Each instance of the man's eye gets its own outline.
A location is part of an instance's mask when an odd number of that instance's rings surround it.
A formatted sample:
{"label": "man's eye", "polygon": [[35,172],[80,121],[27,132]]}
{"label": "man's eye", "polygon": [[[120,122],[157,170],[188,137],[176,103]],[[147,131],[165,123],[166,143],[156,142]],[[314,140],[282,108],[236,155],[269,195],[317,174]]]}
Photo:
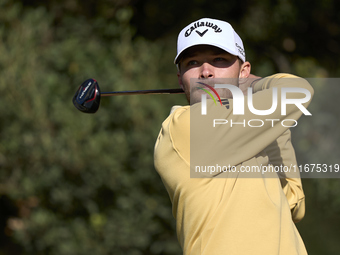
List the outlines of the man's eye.
{"label": "man's eye", "polygon": [[192,60],[187,63],[188,66],[197,65],[198,63],[198,61],[194,60]]}
{"label": "man's eye", "polygon": [[226,59],[222,57],[218,57],[214,59],[215,62],[224,61],[226,61]]}

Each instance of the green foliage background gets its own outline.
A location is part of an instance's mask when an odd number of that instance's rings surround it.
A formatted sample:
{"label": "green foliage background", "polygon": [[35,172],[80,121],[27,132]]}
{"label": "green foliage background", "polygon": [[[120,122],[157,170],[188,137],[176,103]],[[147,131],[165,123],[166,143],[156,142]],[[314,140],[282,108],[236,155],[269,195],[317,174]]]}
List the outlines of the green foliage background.
{"label": "green foliage background", "polygon": [[[0,170],[0,254],[97,254],[180,254],[169,198],[153,166],[153,146],[161,125],[173,104],[186,104],[184,97],[180,95],[138,96],[103,98],[98,114],[92,115],[82,114],[75,109],[71,100],[77,88],[85,79],[95,78],[104,91],[164,88],[177,88],[176,68],[173,64],[177,35],[181,28],[193,20],[205,16],[227,20],[234,26],[244,40],[248,58],[252,63],[254,74],[265,76],[277,72],[290,72],[305,77],[337,77],[340,73],[338,62],[340,51],[339,3],[335,0],[313,1],[249,1],[237,2],[193,0],[184,2],[159,0],[131,1],[108,0],[90,1],[71,0],[57,1],[1,0],[0,5]],[[316,97],[311,106],[312,112],[325,118],[302,119],[298,129],[292,131],[299,163],[339,163],[339,109],[336,104],[340,89],[336,86],[330,91],[326,86],[316,86]],[[338,254],[340,219],[339,179],[303,179],[307,200],[306,218],[297,225],[310,254]]]}

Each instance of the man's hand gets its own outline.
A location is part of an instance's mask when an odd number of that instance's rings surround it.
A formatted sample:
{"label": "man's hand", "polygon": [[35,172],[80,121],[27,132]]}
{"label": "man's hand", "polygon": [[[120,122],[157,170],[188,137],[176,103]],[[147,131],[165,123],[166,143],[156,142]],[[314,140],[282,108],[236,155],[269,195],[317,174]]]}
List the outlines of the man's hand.
{"label": "man's hand", "polygon": [[248,87],[252,86],[253,92],[254,94],[254,86],[261,78],[261,77],[251,74],[247,77],[249,78],[240,78],[239,81],[239,87],[242,91],[244,95],[247,95]]}

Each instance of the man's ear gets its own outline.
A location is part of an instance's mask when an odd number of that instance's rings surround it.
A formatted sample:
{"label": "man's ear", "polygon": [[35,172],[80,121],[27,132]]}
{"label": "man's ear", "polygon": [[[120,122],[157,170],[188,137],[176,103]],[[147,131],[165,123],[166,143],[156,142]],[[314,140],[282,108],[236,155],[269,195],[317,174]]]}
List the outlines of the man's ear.
{"label": "man's ear", "polygon": [[240,68],[239,78],[248,78],[249,74],[250,76],[251,68],[251,64],[247,61],[243,63]]}

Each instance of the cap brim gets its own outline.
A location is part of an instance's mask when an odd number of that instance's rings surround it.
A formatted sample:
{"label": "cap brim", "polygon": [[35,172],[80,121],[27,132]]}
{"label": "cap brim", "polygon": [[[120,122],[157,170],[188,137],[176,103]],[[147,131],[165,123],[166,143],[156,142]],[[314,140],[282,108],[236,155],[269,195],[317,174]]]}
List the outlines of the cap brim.
{"label": "cap brim", "polygon": [[177,55],[174,60],[174,64],[178,64],[182,57],[185,51],[193,47],[202,45],[213,46],[221,49],[231,54],[231,55],[238,56],[238,53],[233,51],[234,50],[227,49],[227,48],[220,45],[216,43],[201,43],[203,44],[198,44],[187,46],[187,47],[182,49]]}

